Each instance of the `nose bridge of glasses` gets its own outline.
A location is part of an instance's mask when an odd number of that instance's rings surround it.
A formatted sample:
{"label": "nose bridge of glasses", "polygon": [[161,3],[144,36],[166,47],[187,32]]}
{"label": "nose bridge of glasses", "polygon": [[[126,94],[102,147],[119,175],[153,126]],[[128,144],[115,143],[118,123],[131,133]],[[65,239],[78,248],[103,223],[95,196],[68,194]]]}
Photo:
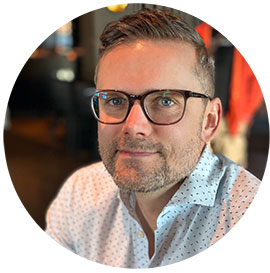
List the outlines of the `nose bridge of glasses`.
{"label": "nose bridge of glasses", "polygon": [[[130,104],[129,105],[128,113],[127,115],[127,119],[131,118],[129,117],[134,117],[134,113],[135,115],[135,117],[138,113],[138,111],[145,115],[145,113],[143,103],[144,96],[140,95],[128,95]],[[138,103],[135,102],[138,101]]]}
{"label": "nose bridge of glasses", "polygon": [[130,94],[132,95],[128,95],[129,99],[129,112],[130,112],[136,101],[137,99],[139,102],[139,104],[141,107],[143,111],[143,100],[144,96],[140,95],[136,95]]}
{"label": "nose bridge of glasses", "polygon": [[143,96],[141,95],[136,95],[130,94],[132,95],[128,95],[128,96],[130,99],[132,103],[133,105],[135,101],[138,100],[141,102],[143,98]]}

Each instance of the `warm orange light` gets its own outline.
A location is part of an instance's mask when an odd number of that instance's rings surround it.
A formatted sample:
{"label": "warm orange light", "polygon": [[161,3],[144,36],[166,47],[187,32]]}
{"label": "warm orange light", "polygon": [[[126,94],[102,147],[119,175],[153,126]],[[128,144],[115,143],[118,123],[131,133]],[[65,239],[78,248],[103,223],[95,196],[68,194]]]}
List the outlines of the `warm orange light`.
{"label": "warm orange light", "polygon": [[112,12],[120,12],[124,11],[127,6],[127,4],[120,4],[118,5],[114,5],[106,7]]}
{"label": "warm orange light", "polygon": [[78,55],[76,51],[75,50],[71,50],[67,53],[66,57],[68,61],[75,61],[77,59]]}

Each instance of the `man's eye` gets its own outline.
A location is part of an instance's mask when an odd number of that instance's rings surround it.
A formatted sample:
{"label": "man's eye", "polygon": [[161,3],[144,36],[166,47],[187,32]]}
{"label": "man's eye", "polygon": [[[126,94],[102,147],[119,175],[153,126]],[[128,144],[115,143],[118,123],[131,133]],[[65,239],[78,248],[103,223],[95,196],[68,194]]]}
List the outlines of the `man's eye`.
{"label": "man's eye", "polygon": [[163,97],[165,98],[161,98],[158,102],[159,105],[164,106],[171,106],[175,103],[169,98]]}
{"label": "man's eye", "polygon": [[123,104],[123,99],[119,98],[113,98],[108,101],[109,104],[114,106]]}

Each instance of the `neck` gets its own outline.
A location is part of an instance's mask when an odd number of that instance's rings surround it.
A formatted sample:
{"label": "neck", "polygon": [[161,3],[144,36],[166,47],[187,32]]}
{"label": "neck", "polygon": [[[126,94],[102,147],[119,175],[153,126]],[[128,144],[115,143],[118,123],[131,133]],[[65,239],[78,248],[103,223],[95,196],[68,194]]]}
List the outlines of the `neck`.
{"label": "neck", "polygon": [[146,193],[141,193],[137,192],[135,193],[136,199],[136,212],[137,216],[146,235],[148,240],[149,249],[148,250],[150,260],[155,251],[155,237],[154,232],[157,228],[157,219],[162,210],[166,205],[180,186],[182,182],[178,182],[177,184],[167,186],[161,189],[154,192]]}
{"label": "neck", "polygon": [[136,199],[136,208],[138,217],[141,222],[143,222],[143,221],[147,223],[153,232],[156,228],[157,228],[156,223],[158,217],[161,212],[175,193],[179,188],[182,183],[183,182],[177,182],[179,183],[173,185],[169,185],[161,189],[157,190],[153,192],[145,193],[137,192],[135,193]]}

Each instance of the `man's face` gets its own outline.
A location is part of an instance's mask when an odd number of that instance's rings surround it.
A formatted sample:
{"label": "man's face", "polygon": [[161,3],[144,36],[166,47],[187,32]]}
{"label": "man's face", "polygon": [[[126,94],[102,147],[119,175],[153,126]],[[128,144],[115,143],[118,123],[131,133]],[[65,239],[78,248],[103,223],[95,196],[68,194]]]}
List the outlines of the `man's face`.
{"label": "man's face", "polygon": [[[197,163],[205,143],[201,140],[202,120],[204,112],[204,105],[201,98],[189,98],[184,116],[180,122],[172,125],[156,125],[150,122],[145,116],[138,100],[133,106],[125,122],[117,125],[98,124],[98,137],[100,154],[105,166],[114,179],[115,183],[121,188],[137,192],[149,192],[154,191],[170,184],[175,184],[190,174]],[[97,89],[106,89],[121,90],[127,93],[137,95],[142,94],[149,90],[166,89],[182,89],[202,93],[201,87],[193,71],[196,63],[195,51],[193,47],[187,43],[142,41],[137,41],[131,43],[118,46],[104,55],[100,61],[97,82]]]}

